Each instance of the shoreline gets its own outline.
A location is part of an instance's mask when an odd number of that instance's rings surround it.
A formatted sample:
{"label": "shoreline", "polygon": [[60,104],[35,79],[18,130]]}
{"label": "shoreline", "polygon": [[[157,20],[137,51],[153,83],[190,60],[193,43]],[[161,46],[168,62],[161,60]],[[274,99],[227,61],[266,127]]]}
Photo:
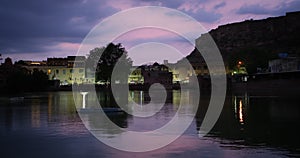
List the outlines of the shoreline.
{"label": "shoreline", "polygon": [[[292,73],[270,74],[265,74],[247,75],[248,79],[248,82],[233,80],[233,77],[227,77],[227,88],[226,90],[227,94],[245,94],[262,96],[267,95],[265,96],[276,95],[280,96],[299,95],[300,93],[300,72]],[[75,90],[78,91],[82,91],[86,90],[89,91],[94,89],[97,91],[111,91],[111,85],[85,84],[80,84],[78,85],[69,85],[56,87],[52,86],[48,86],[48,88],[42,90],[38,90],[13,92],[4,88],[0,88],[0,96],[17,96],[26,93],[51,92],[64,91],[71,91]],[[147,91],[152,86],[149,84],[128,84],[130,85],[123,84],[119,84],[116,88],[127,88],[131,91]],[[198,81],[201,94],[210,94],[211,90],[211,82],[209,78],[198,77]],[[193,83],[183,84],[176,83],[174,84],[163,84],[167,91],[174,90],[189,89],[193,89],[194,85]]]}

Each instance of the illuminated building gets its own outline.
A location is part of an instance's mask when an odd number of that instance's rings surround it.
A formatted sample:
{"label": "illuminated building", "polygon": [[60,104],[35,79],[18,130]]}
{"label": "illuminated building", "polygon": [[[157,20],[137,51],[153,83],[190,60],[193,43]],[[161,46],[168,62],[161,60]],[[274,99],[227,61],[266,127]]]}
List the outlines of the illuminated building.
{"label": "illuminated building", "polygon": [[150,85],[155,83],[159,83],[165,85],[171,85],[173,82],[173,77],[172,72],[170,72],[168,67],[164,65],[161,65],[157,63],[152,64],[154,65],[147,65],[141,66],[141,71],[142,75],[144,78],[144,84]]}
{"label": "illuminated building", "polygon": [[133,84],[143,84],[144,82],[144,77],[143,77],[141,68],[136,66],[133,66],[130,71],[131,71],[131,72],[128,78],[128,83]]}
{"label": "illuminated building", "polygon": [[46,73],[49,77],[49,80],[58,80],[60,81],[60,85],[81,84],[86,82],[85,75],[85,57],[83,56],[69,56],[66,58],[48,58],[47,61],[20,61],[16,64],[18,64],[32,72],[33,72],[34,69],[41,70]]}

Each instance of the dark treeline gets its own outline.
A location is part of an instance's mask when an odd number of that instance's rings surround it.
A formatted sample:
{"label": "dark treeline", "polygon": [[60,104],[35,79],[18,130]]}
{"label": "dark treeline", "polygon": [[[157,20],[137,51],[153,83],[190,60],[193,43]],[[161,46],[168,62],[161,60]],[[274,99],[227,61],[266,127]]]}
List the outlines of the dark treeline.
{"label": "dark treeline", "polygon": [[34,91],[43,91],[47,89],[48,85],[48,75],[42,71],[40,70],[34,69],[33,72],[30,71],[25,68],[15,65],[12,64],[11,59],[7,58],[5,62],[5,63],[0,66],[0,70],[2,77],[2,82],[0,90],[1,93],[5,93],[9,94],[14,93],[18,93]]}

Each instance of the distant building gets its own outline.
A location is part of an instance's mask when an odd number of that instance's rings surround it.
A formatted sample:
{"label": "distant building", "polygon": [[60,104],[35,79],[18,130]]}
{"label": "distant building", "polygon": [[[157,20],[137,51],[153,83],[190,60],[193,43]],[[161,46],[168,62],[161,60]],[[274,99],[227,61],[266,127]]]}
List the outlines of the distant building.
{"label": "distant building", "polygon": [[77,84],[81,84],[85,82],[85,56],[69,56],[66,58],[48,58],[47,60],[47,64],[48,68],[47,73],[49,75],[49,79],[52,80],[60,80],[60,84],[62,85]]}
{"label": "distant building", "polygon": [[50,66],[57,66],[74,67],[85,67],[85,58],[86,60],[85,56],[67,56],[67,58],[47,58],[47,65]]}
{"label": "distant building", "polygon": [[[191,65],[195,73],[195,75],[200,76],[205,76],[209,75],[209,72],[208,67],[205,61],[200,52],[196,49],[190,54],[192,55],[187,56],[187,59]],[[191,71],[190,74],[191,77],[193,75]]]}
{"label": "distant building", "polygon": [[85,77],[85,56],[69,56],[65,58],[48,58],[47,61],[20,61],[16,63],[27,69],[31,72],[35,69],[41,70],[45,72],[49,76],[49,80],[59,80],[61,85],[79,84],[86,83],[87,81]]}
{"label": "distant building", "polygon": [[141,67],[133,66],[130,71],[131,71],[131,73],[128,78],[128,83],[131,84],[143,84],[144,82],[144,76],[142,75],[142,71]]}
{"label": "distant building", "polygon": [[240,61],[237,61],[237,63],[235,67],[233,69],[231,73],[231,75],[240,75],[241,76],[248,75],[248,73],[245,65],[244,62]]}
{"label": "distant building", "polygon": [[159,83],[166,86],[171,85],[173,82],[173,77],[172,73],[167,66],[158,64],[159,63],[155,63],[152,65],[147,65],[141,66],[141,72],[144,79],[144,84],[149,85],[156,83]]}
{"label": "distant building", "polygon": [[296,71],[300,71],[300,59],[298,57],[280,56],[282,58],[269,61],[269,69],[271,73],[288,72]]}

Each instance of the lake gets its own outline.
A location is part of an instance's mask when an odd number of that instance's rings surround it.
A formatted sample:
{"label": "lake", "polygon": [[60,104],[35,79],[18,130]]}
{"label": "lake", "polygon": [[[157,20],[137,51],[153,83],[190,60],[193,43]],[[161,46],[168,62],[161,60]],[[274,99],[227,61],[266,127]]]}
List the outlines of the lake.
{"label": "lake", "polygon": [[[106,138],[112,140],[119,134],[118,131],[113,131],[107,130],[107,126],[89,119],[84,124],[82,120],[86,114],[79,114],[74,103],[73,92],[44,92],[42,93],[28,93],[21,96],[21,98],[13,98],[5,96],[0,97],[0,132],[1,136],[0,145],[0,156],[4,158],[25,157],[33,158],[38,157],[50,158],[54,157],[58,158],[63,157],[79,158],[86,157],[92,158],[97,157],[189,157],[229,157],[261,157],[265,158],[270,157],[300,157],[300,138],[299,134],[300,114],[300,97],[261,96],[249,95],[246,93],[242,95],[228,94],[221,114],[217,123],[211,131],[205,137],[199,137],[199,132],[210,98],[207,96],[201,96],[200,103],[196,116],[193,116],[192,122],[181,136],[173,142],[162,148],[153,151],[145,152],[127,152],[112,148],[99,141],[88,129],[97,126],[98,130],[105,134]],[[141,132],[154,130],[161,127],[172,119],[179,107],[182,95],[187,103],[193,92],[185,91],[174,91],[168,92],[166,103],[152,116],[141,118],[124,113],[116,114],[108,114],[108,118],[117,125],[127,130]],[[146,108],[149,100],[141,91],[130,91],[129,94],[133,101]],[[103,107],[114,107],[110,95],[106,95],[104,92],[99,92],[98,96]],[[91,102],[87,101],[87,107],[89,107]],[[80,99],[78,94],[75,99]],[[86,95],[90,99],[93,97]]]}

